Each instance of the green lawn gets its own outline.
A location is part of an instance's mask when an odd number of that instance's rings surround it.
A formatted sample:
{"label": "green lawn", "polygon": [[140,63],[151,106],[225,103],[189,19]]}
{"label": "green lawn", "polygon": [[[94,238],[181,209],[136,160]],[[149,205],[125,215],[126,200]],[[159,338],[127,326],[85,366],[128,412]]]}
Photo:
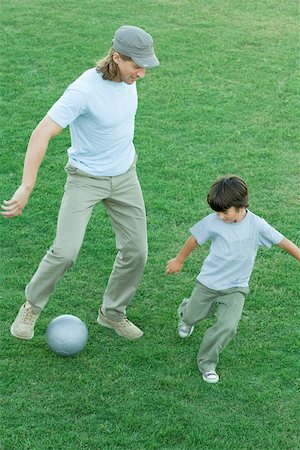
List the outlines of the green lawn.
{"label": "green lawn", "polygon": [[[24,288],[54,237],[58,210],[64,184],[69,132],[65,131],[51,142],[33,194],[22,217],[1,221],[1,385],[0,450],[241,450],[296,450],[300,448],[299,421],[299,263],[278,248],[259,251],[247,301],[237,336],[222,353],[219,367],[220,383],[214,386],[204,384],[195,364],[199,343],[208,322],[200,324],[188,341],[177,337],[177,306],[183,297],[189,296],[201,263],[209,250],[207,245],[192,254],[181,275],[167,278],[164,274],[166,261],[175,255],[189,234],[189,227],[209,212],[205,198],[211,184],[220,175],[234,173],[246,179],[250,190],[250,208],[299,245],[299,10],[297,1],[255,0],[193,0],[83,1],[14,0],[1,4],[1,111],[0,120],[1,152],[0,199],[9,199],[20,182],[26,145],[32,130],[67,86],[108,50],[114,31],[123,24],[133,24],[144,28],[153,35],[161,64],[138,83],[139,97],[135,143],[139,157],[138,170],[147,208],[149,236],[149,259],[141,285],[128,311],[128,316],[144,330],[145,336],[137,342],[126,341],[96,324],[97,310],[111,270],[115,250],[114,237],[104,209],[98,208],[91,219],[84,244],[76,265],[63,279],[37,324],[35,338],[27,343],[10,337],[9,327],[24,298]],[[84,351],[75,358],[59,358],[47,348],[44,335],[48,323],[59,314],[76,314],[89,328],[89,341]]]}

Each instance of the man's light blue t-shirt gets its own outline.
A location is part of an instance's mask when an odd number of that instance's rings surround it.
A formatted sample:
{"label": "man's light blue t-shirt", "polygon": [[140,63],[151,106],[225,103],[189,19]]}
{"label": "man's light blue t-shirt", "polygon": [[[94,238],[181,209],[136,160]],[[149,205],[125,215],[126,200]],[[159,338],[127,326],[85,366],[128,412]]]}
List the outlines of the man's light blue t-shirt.
{"label": "man's light blue t-shirt", "polygon": [[257,251],[260,246],[270,248],[272,244],[278,244],[283,239],[283,235],[276,230],[263,219],[248,210],[246,215],[242,221],[234,223],[226,223],[220,219],[216,213],[211,214],[206,217],[193,226],[190,230],[200,246],[210,239],[211,241],[210,252],[204,262],[197,279],[201,283],[210,289],[221,290],[236,287],[247,287],[252,272]]}
{"label": "man's light blue t-shirt", "polygon": [[49,116],[64,129],[70,124],[71,146],[68,150],[69,162],[74,166],[83,171],[95,176],[115,176],[126,172],[133,162],[135,155],[135,149],[133,144],[135,115],[137,108],[137,93],[135,84],[129,85],[123,82],[116,82],[105,80],[94,68],[88,70],[69,86],[61,97],[48,112]]}

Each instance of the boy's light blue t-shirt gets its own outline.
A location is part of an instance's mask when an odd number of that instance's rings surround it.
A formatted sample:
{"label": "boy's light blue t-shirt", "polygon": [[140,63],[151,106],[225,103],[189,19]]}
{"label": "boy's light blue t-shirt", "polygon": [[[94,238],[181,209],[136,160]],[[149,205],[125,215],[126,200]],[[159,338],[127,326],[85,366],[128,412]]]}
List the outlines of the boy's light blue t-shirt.
{"label": "boy's light blue t-shirt", "polygon": [[246,216],[242,221],[235,223],[226,223],[220,219],[216,213],[211,214],[206,217],[193,226],[190,230],[200,246],[208,240],[212,240],[209,254],[205,260],[197,279],[201,283],[210,289],[219,290],[228,289],[234,287],[247,287],[252,272],[257,251],[260,246],[270,248],[272,244],[278,244],[283,239],[283,235],[276,230],[263,219],[248,210]]}
{"label": "boy's light blue t-shirt", "polygon": [[83,171],[95,176],[115,176],[126,172],[134,161],[135,149],[133,144],[135,115],[137,108],[137,93],[135,84],[129,85],[123,82],[116,82],[105,80],[94,68],[88,70],[69,86],[61,97],[48,112],[49,116],[64,129],[70,124],[71,146],[68,150],[69,162],[74,166]]}

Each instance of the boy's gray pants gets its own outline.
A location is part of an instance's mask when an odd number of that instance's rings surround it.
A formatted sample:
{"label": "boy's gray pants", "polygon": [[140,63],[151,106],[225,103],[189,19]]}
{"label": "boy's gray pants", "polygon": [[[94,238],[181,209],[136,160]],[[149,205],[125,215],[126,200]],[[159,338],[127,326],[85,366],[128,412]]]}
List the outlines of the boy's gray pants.
{"label": "boy's gray pants", "polygon": [[211,316],[216,312],[216,321],[214,325],[207,329],[202,340],[197,357],[198,368],[202,373],[209,370],[215,370],[219,360],[219,355],[236,333],[239,321],[242,314],[245,298],[249,291],[249,288],[237,287],[219,291],[209,289],[197,281],[189,299],[184,299],[180,306],[178,311],[180,316],[184,322],[190,325],[194,325],[202,320]]}
{"label": "boy's gray pants", "polygon": [[[33,277],[25,289],[26,298],[36,312],[41,311],[47,303],[50,295],[54,290],[57,282],[74,263],[81,247],[87,226],[94,207],[97,203],[102,202],[108,213],[116,238],[117,253],[113,268],[103,297],[102,310],[108,319],[120,321],[125,316],[126,307],[137,290],[147,259],[147,240],[146,217],[144,202],[134,163],[125,174],[112,177],[95,177],[83,172],[68,164],[66,168],[68,176],[58,218],[56,237],[52,246],[47,252]],[[98,234],[101,240],[101,227]]]}

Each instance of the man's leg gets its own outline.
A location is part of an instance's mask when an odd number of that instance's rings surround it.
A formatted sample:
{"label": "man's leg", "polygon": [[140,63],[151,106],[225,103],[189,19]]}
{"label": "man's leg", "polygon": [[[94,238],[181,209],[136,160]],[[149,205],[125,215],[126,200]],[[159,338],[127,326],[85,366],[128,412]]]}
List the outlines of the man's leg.
{"label": "man's leg", "polygon": [[116,241],[117,253],[112,272],[109,279],[108,284],[103,297],[103,302],[101,310],[105,317],[111,321],[120,321],[124,318],[127,306],[134,295],[139,285],[143,273],[147,258],[147,231],[145,207],[140,185],[134,168],[131,168],[127,173],[118,177],[113,177],[112,193],[108,199],[104,200],[104,205],[107,209],[116,237]]}
{"label": "man's leg", "polygon": [[[30,282],[28,284],[25,291],[27,300],[34,309],[39,312],[44,308],[48,301],[49,297],[54,290],[57,282],[74,263],[81,247],[87,225],[93,210],[94,205],[102,199],[95,191],[93,186],[86,186],[88,182],[89,178],[74,174],[69,177],[65,187],[65,191],[59,212],[56,236],[53,244],[47,252]],[[82,189],[82,182],[85,186]]]}
{"label": "man's leg", "polygon": [[198,354],[197,359],[199,370],[203,373],[207,371],[215,370],[216,367],[219,361],[219,354],[231,340],[236,333],[239,321],[242,314],[244,304],[245,296],[248,291],[246,288],[233,288],[225,291],[220,291],[220,295],[217,301],[219,303],[217,315],[216,323],[205,332]]}
{"label": "man's leg", "polygon": [[[34,334],[34,325],[39,314],[47,303],[50,295],[54,290],[57,282],[74,262],[80,249],[84,236],[87,224],[91,215],[94,206],[98,201],[102,200],[101,196],[107,194],[106,185],[107,181],[103,181],[104,187],[99,195],[99,189],[94,188],[92,180],[90,184],[87,177],[80,176],[75,173],[69,173],[59,213],[56,237],[52,247],[50,248],[41,262],[36,272],[26,288],[25,292],[27,303],[21,307],[17,316],[11,328],[11,333],[16,337],[23,339],[31,339]],[[84,183],[84,189],[81,187]]]}

